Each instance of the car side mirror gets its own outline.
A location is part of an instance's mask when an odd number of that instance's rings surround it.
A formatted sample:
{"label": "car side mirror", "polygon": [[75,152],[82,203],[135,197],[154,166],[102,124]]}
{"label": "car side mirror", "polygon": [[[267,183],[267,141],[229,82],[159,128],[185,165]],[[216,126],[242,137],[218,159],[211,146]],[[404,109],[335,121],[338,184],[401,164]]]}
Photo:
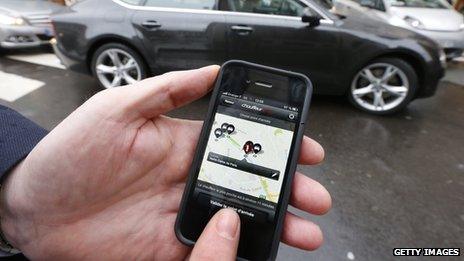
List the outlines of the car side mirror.
{"label": "car side mirror", "polygon": [[307,23],[308,23],[310,27],[315,27],[320,25],[320,20],[322,19],[318,16],[315,16],[310,10],[306,9],[303,14],[302,17],[302,22]]}
{"label": "car side mirror", "polygon": [[373,1],[369,0],[362,0],[359,2],[360,6],[361,6],[369,8],[375,8],[375,3]]}

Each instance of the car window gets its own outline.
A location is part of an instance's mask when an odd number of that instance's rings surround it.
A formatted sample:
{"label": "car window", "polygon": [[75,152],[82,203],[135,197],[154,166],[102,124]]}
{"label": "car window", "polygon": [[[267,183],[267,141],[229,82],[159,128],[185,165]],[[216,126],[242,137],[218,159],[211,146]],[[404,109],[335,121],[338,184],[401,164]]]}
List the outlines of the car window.
{"label": "car window", "polygon": [[184,8],[189,9],[196,9],[211,10],[215,9],[215,6],[216,0],[148,0],[145,2],[145,6],[158,7]]}
{"label": "car window", "polygon": [[400,7],[406,7],[425,8],[443,9],[447,8],[446,4],[440,0],[388,0],[391,6]]}
{"label": "car window", "polygon": [[300,18],[303,14],[304,10],[305,7],[298,1],[292,0],[284,0],[286,1],[282,1],[281,10],[280,8],[279,15],[295,16],[299,16]]}
{"label": "car window", "polygon": [[219,5],[221,10],[229,11],[242,12],[256,13],[265,14],[280,15],[291,16],[302,16],[303,12],[306,7],[301,1],[297,0],[222,0]]}

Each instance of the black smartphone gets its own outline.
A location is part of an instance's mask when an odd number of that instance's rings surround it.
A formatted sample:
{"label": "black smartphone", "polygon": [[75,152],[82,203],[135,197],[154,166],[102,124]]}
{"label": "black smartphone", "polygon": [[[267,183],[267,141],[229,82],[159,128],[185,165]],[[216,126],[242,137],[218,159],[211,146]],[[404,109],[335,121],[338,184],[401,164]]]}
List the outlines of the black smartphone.
{"label": "black smartphone", "polygon": [[221,208],[232,208],[238,212],[241,220],[240,242],[238,252],[238,260],[274,260],[277,254],[284,217],[287,209],[291,186],[295,172],[312,93],[312,84],[306,76],[295,73],[241,61],[235,60],[223,64],[216,82],[208,112],[199,140],[177,218],[175,231],[179,240],[188,245],[194,244],[213,215]]}

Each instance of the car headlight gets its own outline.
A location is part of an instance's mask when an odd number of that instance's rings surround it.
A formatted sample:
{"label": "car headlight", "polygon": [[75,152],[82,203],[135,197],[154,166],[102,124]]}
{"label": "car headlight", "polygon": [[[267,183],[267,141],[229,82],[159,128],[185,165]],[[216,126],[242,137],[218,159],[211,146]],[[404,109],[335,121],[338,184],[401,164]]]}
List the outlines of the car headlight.
{"label": "car headlight", "polygon": [[415,28],[422,29],[424,29],[424,27],[423,23],[419,20],[410,16],[406,16],[405,18],[404,16],[404,20],[410,25]]}
{"label": "car headlight", "polygon": [[20,26],[25,24],[25,20],[20,17],[11,16],[6,14],[0,14],[0,24],[5,25],[15,25]]}

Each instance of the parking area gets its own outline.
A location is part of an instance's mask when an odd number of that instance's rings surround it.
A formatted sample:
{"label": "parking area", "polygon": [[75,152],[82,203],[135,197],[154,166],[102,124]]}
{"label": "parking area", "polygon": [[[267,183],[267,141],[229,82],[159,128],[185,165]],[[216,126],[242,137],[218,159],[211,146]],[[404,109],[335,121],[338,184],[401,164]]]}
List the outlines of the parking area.
{"label": "parking area", "polygon": [[[436,96],[415,101],[403,112],[390,116],[373,116],[354,109],[344,98],[319,96],[314,98],[306,133],[321,143],[326,150],[326,159],[323,164],[313,167],[300,167],[301,171],[325,185],[332,195],[334,206],[332,211],[323,218],[311,217],[325,232],[325,244],[320,250],[311,253],[295,250],[282,244],[279,254],[279,260],[391,260],[393,247],[462,247],[464,240],[464,153],[464,59],[459,59],[449,64],[445,78],[441,81]],[[51,129],[86,100],[100,90],[95,80],[91,77],[64,70],[53,53],[42,50],[32,51],[10,52],[0,57],[0,104],[12,107],[46,128]],[[169,116],[201,120],[206,113],[209,96],[173,112]]]}

